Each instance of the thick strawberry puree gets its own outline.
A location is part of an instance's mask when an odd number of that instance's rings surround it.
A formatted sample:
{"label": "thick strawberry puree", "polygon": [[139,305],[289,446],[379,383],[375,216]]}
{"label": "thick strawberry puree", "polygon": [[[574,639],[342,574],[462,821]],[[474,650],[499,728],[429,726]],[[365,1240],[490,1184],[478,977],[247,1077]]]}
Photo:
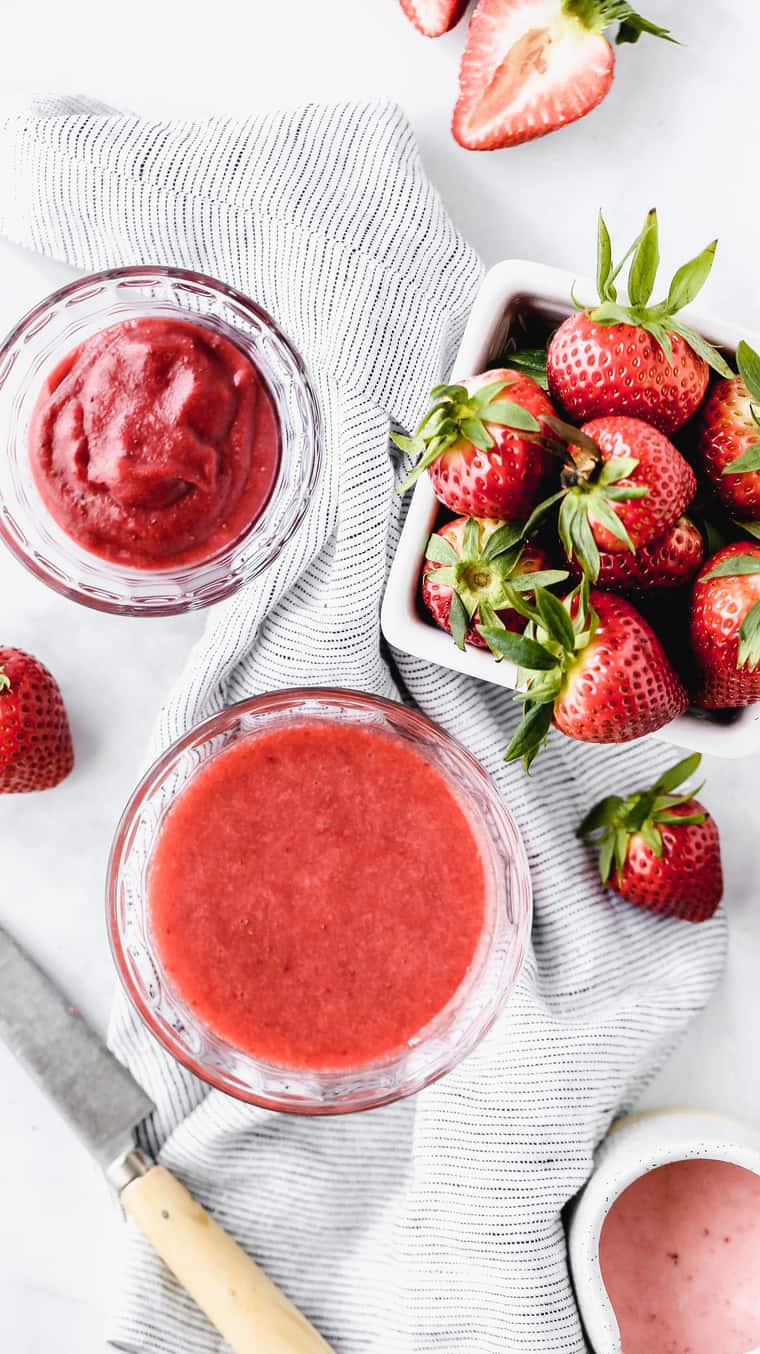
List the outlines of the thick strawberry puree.
{"label": "thick strawberry puree", "polygon": [[201,561],[237,539],[262,511],[272,490],[279,463],[279,431],[273,405],[254,365],[236,345],[214,331],[184,319],[144,317],[122,322],[94,335],[69,354],[46,380],[32,415],[29,446],[33,473],[44,504],[60,526],[84,548],[112,562],[139,568],[158,568]]}
{"label": "thick strawberry puree", "polygon": [[152,857],[148,886],[151,928],[158,955],[177,992],[208,1027],[241,1050],[290,1067],[328,1070],[356,1067],[401,1049],[446,1005],[465,979],[484,927],[486,896],[484,865],[471,823],[443,777],[409,746],[388,735],[338,721],[310,721],[254,735],[218,755],[194,777],[170,811]]}
{"label": "thick strawberry puree", "polygon": [[735,1165],[715,1160],[689,1160],[666,1165],[643,1175],[616,1200],[605,1222],[600,1240],[600,1262],[603,1279],[619,1324],[623,1354],[746,1354],[760,1346],[760,1176]]}

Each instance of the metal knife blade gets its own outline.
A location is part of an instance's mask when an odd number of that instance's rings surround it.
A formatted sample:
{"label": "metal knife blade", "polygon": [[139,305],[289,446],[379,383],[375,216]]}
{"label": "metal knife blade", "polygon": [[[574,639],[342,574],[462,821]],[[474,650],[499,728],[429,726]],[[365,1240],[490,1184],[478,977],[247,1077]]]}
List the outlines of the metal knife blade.
{"label": "metal knife blade", "polygon": [[0,1038],[52,1100],[105,1171],[132,1146],[132,1129],[154,1109],[153,1103],[124,1066],[115,1059],[95,1033],[18,943],[0,926]]}

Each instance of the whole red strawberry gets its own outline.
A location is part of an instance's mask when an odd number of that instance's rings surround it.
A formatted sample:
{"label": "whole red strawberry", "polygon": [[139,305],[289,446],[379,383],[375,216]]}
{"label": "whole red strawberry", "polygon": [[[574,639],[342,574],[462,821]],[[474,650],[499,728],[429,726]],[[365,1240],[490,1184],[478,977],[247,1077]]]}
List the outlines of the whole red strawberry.
{"label": "whole red strawberry", "polygon": [[531,377],[503,368],[485,372],[459,385],[437,386],[431,393],[432,404],[412,438],[393,436],[395,444],[418,460],[415,468],[399,490],[404,493],[427,468],[436,497],[457,514],[523,522],[536,503],[548,473],[551,458],[539,441],[543,419],[555,412],[547,395]]}
{"label": "whole red strawberry", "polygon": [[724,504],[735,517],[753,523],[760,521],[760,356],[743,340],[739,345],[736,353],[740,376],[730,379],[722,379],[715,383],[701,411],[698,438],[698,453],[704,474]]}
{"label": "whole red strawberry", "polygon": [[[701,566],[704,556],[704,545],[701,532],[688,517],[683,516],[658,539],[632,553],[600,551],[599,586],[603,589],[626,592],[640,592],[652,590],[671,590],[682,586],[691,580]],[[572,571],[581,572],[577,564]]]}
{"label": "whole red strawberry", "polygon": [[594,841],[600,847],[599,864],[601,879],[626,900],[660,914],[696,923],[710,919],[721,901],[723,885],[719,836],[716,824],[705,808],[693,796],[693,792],[676,794],[672,792],[695,772],[701,760],[699,754],[693,754],[664,773],[653,786],[624,798],[612,795],[599,802],[581,823],[578,834]]}
{"label": "whole red strawberry", "polygon": [[760,700],[760,543],[745,541],[724,546],[708,559],[696,579],[693,590],[690,617],[690,643],[698,671],[695,703],[706,709],[742,707]]}
{"label": "whole red strawberry", "polygon": [[466,9],[468,0],[400,0],[401,7],[410,22],[424,35],[431,38],[438,37],[449,31],[456,25]]}
{"label": "whole red strawberry", "polygon": [[621,743],[652,733],[683,713],[688,703],[687,694],[655,633],[631,603],[613,593],[590,591],[587,579],[562,602],[544,589],[537,587],[535,606],[510,590],[509,601],[529,622],[524,637],[486,626],[480,629],[493,651],[517,664],[527,683],[527,689],[519,698],[525,702],[525,716],[504,757],[509,761],[522,757],[527,768],[541,747],[552,723],[571,738],[594,743]]}
{"label": "whole red strawberry", "polygon": [[612,554],[628,551],[631,555],[658,540],[680,517],[696,493],[696,478],[687,461],[664,435],[642,420],[621,416],[605,416],[586,423],[579,431],[553,420],[551,426],[576,439],[569,449],[570,460],[562,476],[564,493],[559,514],[559,533],[568,558],[576,560],[593,581],[599,577],[601,551]]}
{"label": "whole red strawberry", "polygon": [[460,72],[460,92],[453,118],[453,135],[465,149],[484,150],[515,145],[544,135],[587,114],[601,102],[610,87],[614,69],[614,52],[603,33],[612,24],[619,21],[616,43],[635,43],[642,32],[673,41],[666,30],[639,16],[630,5],[614,0],[480,0],[470,24]]}
{"label": "whole red strawberry", "polygon": [[680,428],[697,410],[707,387],[710,365],[724,378],[733,376],[721,354],[678,318],[678,312],[695,298],[709,275],[716,245],[713,241],[701,254],[677,270],[664,301],[649,305],[659,261],[656,212],[652,209],[633,248],[628,277],[628,305],[618,301],[616,282],[620,269],[613,266],[609,234],[601,214],[599,218],[597,281],[600,303],[566,319],[554,333],[547,351],[547,374],[550,394],[575,422],[610,414],[639,417],[668,434]]}
{"label": "whole red strawberry", "polygon": [[464,650],[465,642],[484,649],[487,645],[477,625],[502,625],[511,630],[521,632],[525,625],[525,619],[505,603],[505,583],[531,598],[535,585],[548,586],[566,580],[568,572],[552,570],[548,555],[540,546],[520,541],[519,529],[494,519],[460,517],[446,524],[430,537],[426,553],[427,563],[423,572],[422,589],[423,602],[438,625],[452,634],[456,644]]}
{"label": "whole red strawberry", "polygon": [[69,725],[59,687],[47,668],[31,655],[15,648],[0,648],[0,793],[17,793],[35,791],[53,787],[67,776],[73,765],[73,749]]}

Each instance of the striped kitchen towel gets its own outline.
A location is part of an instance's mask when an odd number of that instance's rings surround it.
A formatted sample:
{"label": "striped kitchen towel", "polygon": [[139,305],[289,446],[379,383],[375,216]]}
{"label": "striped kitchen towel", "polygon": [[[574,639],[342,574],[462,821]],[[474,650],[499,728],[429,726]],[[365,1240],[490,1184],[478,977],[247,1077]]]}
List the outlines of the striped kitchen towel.
{"label": "striped kitchen towel", "polygon": [[[250,694],[292,685],[342,685],[410,699],[470,748],[492,775],[525,834],[537,904],[532,948],[516,991],[490,1035],[460,1067],[418,1097],[363,1116],[310,1120],[258,1111],[210,1091],[163,1055],[122,1000],[116,1002],[111,1041],[159,1106],[145,1140],[302,1308],[339,1354],[573,1354],[585,1348],[568,1275],[561,1211],[589,1174],[594,1149],[615,1115],[633,1102],[705,1002],[721,968],[725,936],[722,916],[698,928],[648,915],[606,896],[573,832],[583,812],[602,792],[645,782],[672,754],[653,742],[623,749],[582,746],[554,734],[530,777],[500,757],[516,716],[510,693],[382,648],[379,604],[404,505],[393,490],[400,469],[388,441],[389,428],[415,425],[427,391],[447,372],[481,276],[480,262],[457,232],[425,175],[405,116],[389,101],[306,107],[247,120],[147,121],[86,104],[51,100],[7,119],[0,129],[0,230],[13,239],[86,270],[153,261],[200,270],[240,287],[271,311],[308,359],[324,415],[327,469],[304,526],[268,573],[215,612],[159,718],[153,753],[206,715]],[[144,1354],[221,1354],[223,1344],[138,1235],[130,1232],[110,1340],[118,1349]]]}

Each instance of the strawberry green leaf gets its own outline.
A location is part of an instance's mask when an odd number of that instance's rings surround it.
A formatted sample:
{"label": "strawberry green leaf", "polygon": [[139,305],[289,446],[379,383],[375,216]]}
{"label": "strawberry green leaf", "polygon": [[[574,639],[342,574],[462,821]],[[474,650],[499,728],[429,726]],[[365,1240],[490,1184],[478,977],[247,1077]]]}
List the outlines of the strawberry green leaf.
{"label": "strawberry green leaf", "polygon": [[648,20],[639,15],[632,12],[628,18],[620,24],[615,40],[616,45],[629,44],[635,44],[643,33],[653,36],[677,45],[678,41],[667,29]]}
{"label": "strawberry green leaf", "polygon": [[560,490],[538,505],[523,526],[521,534],[525,540],[536,531],[548,515],[554,505],[565,498],[565,490]]}
{"label": "strawberry green leaf", "polygon": [[701,579],[702,582],[722,577],[735,577],[760,574],[760,556],[754,555],[742,555],[725,559],[714,566],[712,570]]}
{"label": "strawberry green leaf", "polygon": [[471,418],[463,420],[461,427],[462,434],[472,445],[481,450],[488,450],[493,447],[494,443],[493,439],[480,419]]}
{"label": "strawberry green leaf", "polygon": [[416,459],[419,456],[425,452],[425,441],[420,437],[416,436],[411,438],[405,435],[392,433],[390,437],[391,442],[404,453]]}
{"label": "strawberry green leaf", "polygon": [[638,307],[646,306],[652,292],[659,264],[658,232],[656,211],[652,209],[648,214],[644,228],[641,233],[631,264],[628,279],[628,290],[631,304]]}
{"label": "strawberry green leaf", "polygon": [[504,362],[506,366],[531,377],[545,390],[549,389],[546,370],[547,360],[546,348],[540,349],[522,349],[508,355]]}
{"label": "strawberry green leaf", "polygon": [[645,819],[640,828],[640,834],[645,843],[657,858],[661,857],[663,849],[663,843],[661,834],[650,820]]}
{"label": "strawberry green leaf", "polygon": [[632,324],[633,320],[630,310],[615,301],[605,300],[598,306],[589,311],[589,317],[595,323],[605,326],[609,326],[617,324]]}
{"label": "strawberry green leaf", "polygon": [[600,877],[603,884],[607,884],[610,876],[614,857],[615,839],[614,834],[610,834],[602,843],[600,850],[598,865]]}
{"label": "strawberry green leaf", "polygon": [[467,520],[464,530],[461,549],[461,559],[468,562],[473,561],[479,558],[480,536],[480,525],[476,517],[470,516]]}
{"label": "strawberry green leaf", "polygon": [[597,831],[601,828],[612,825],[623,806],[623,800],[618,796],[614,795],[603,798],[586,814],[577,830],[577,835],[582,838]]}
{"label": "strawberry green leaf", "polygon": [[434,532],[430,537],[427,544],[425,554],[426,559],[442,565],[456,565],[459,557],[450,542],[444,537]]}
{"label": "strawberry green leaf", "polygon": [[760,522],[748,521],[741,522],[737,522],[736,525],[748,534],[756,539],[760,540]]}
{"label": "strawberry green leaf", "polygon": [[668,793],[680,785],[695,773],[701,762],[701,757],[700,753],[695,753],[680,761],[661,775],[656,784],[655,788],[658,793]]}
{"label": "strawberry green leaf", "polygon": [[456,646],[462,650],[465,650],[465,640],[468,623],[468,617],[464,605],[456,592],[452,592],[449,622],[452,637]]}
{"label": "strawberry green leaf", "polygon": [[511,575],[510,580],[511,586],[519,592],[531,592],[538,588],[548,588],[564,581],[568,578],[568,572],[564,570],[546,570],[530,573]]}
{"label": "strawberry green leaf", "polygon": [[557,598],[543,587],[539,587],[536,592],[536,603],[544,627],[551,639],[555,640],[568,653],[573,653],[575,649],[575,633],[572,622],[567,610]]}
{"label": "strawberry green leaf", "polygon": [[480,623],[487,628],[496,629],[501,629],[505,628],[499,619],[490,602],[486,599],[480,597],[478,605],[478,610]]}
{"label": "strawberry green leaf", "polygon": [[630,476],[639,464],[639,459],[632,457],[626,457],[603,462],[597,481],[599,485],[611,485]]}
{"label": "strawberry green leaf", "polygon": [[736,666],[740,669],[747,667],[750,672],[754,672],[760,662],[760,601],[757,601],[752,607],[744,618],[740,628],[739,636],[740,640]]}
{"label": "strawberry green leaf", "polygon": [[760,441],[753,444],[721,470],[722,475],[732,475],[760,471]]}
{"label": "strawberry green leaf", "polygon": [[546,648],[532,640],[506,630],[498,630],[491,627],[479,626],[479,632],[494,652],[526,671],[545,671],[555,668],[557,659]]}
{"label": "strawberry green leaf", "polygon": [[718,350],[693,329],[677,320],[669,320],[669,328],[683,338],[695,353],[720,375],[727,379],[733,379],[734,375],[730,367]]}
{"label": "strawberry green leaf", "polygon": [[[521,431],[536,432],[540,431],[540,425],[537,419],[527,410],[516,403],[506,400],[497,400],[488,404],[482,415],[485,421]],[[466,430],[463,426],[466,435]]]}
{"label": "strawberry green leaf", "polygon": [[491,562],[504,552],[509,550],[521,540],[523,533],[520,527],[512,523],[505,523],[494,531],[485,544],[480,557],[485,562]]}
{"label": "strawberry green leaf", "polygon": [[612,256],[610,236],[600,208],[598,216],[597,253],[597,289],[600,300],[616,301],[616,290],[611,280],[612,266]]}
{"label": "strawberry green leaf", "polygon": [[688,305],[694,300],[706,282],[712,267],[718,240],[714,240],[694,258],[678,268],[671,282],[667,299],[667,310],[671,316]]}
{"label": "strawberry green leaf", "polygon": [[745,340],[741,340],[737,348],[736,355],[738,369],[744,383],[752,397],[760,401],[760,356]]}
{"label": "strawberry green leaf", "polygon": [[624,501],[629,501],[643,498],[647,496],[649,491],[646,486],[638,486],[631,484],[619,483],[604,487],[604,496],[609,502]]}
{"label": "strawberry green leaf", "polygon": [[669,813],[667,811],[657,814],[657,822],[668,825],[678,826],[701,825],[707,820],[707,813],[695,813],[686,815],[682,814]]}
{"label": "strawberry green leaf", "polygon": [[527,708],[520,725],[504,754],[504,760],[509,762],[522,758],[527,771],[546,738],[552,721],[553,708],[551,704],[539,704]]}
{"label": "strawberry green leaf", "polygon": [[4,671],[2,667],[0,667],[0,694],[10,689],[11,685],[10,679]]}
{"label": "strawberry green leaf", "polygon": [[635,547],[624,524],[613,507],[599,494],[593,494],[592,499],[592,510],[596,521],[624,544],[631,553],[635,553]]}
{"label": "strawberry green leaf", "polygon": [[[502,552],[489,562],[492,572],[503,580],[513,581],[512,577],[523,551],[523,543],[519,543],[510,549]],[[483,562],[482,553],[479,561]]]}
{"label": "strawberry green leaf", "polygon": [[626,830],[621,827],[615,831],[614,838],[614,853],[617,876],[619,882],[625,865],[628,852],[629,842],[629,836]]}
{"label": "strawberry green leaf", "polygon": [[498,397],[508,387],[509,383],[505,381],[498,381],[492,382],[480,387],[469,397],[465,391],[465,399],[470,398],[481,416],[488,405]]}
{"label": "strawberry green leaf", "polygon": [[444,565],[427,571],[424,576],[429,579],[433,579],[438,586],[450,587],[454,589],[457,585],[457,571],[455,567]]}

